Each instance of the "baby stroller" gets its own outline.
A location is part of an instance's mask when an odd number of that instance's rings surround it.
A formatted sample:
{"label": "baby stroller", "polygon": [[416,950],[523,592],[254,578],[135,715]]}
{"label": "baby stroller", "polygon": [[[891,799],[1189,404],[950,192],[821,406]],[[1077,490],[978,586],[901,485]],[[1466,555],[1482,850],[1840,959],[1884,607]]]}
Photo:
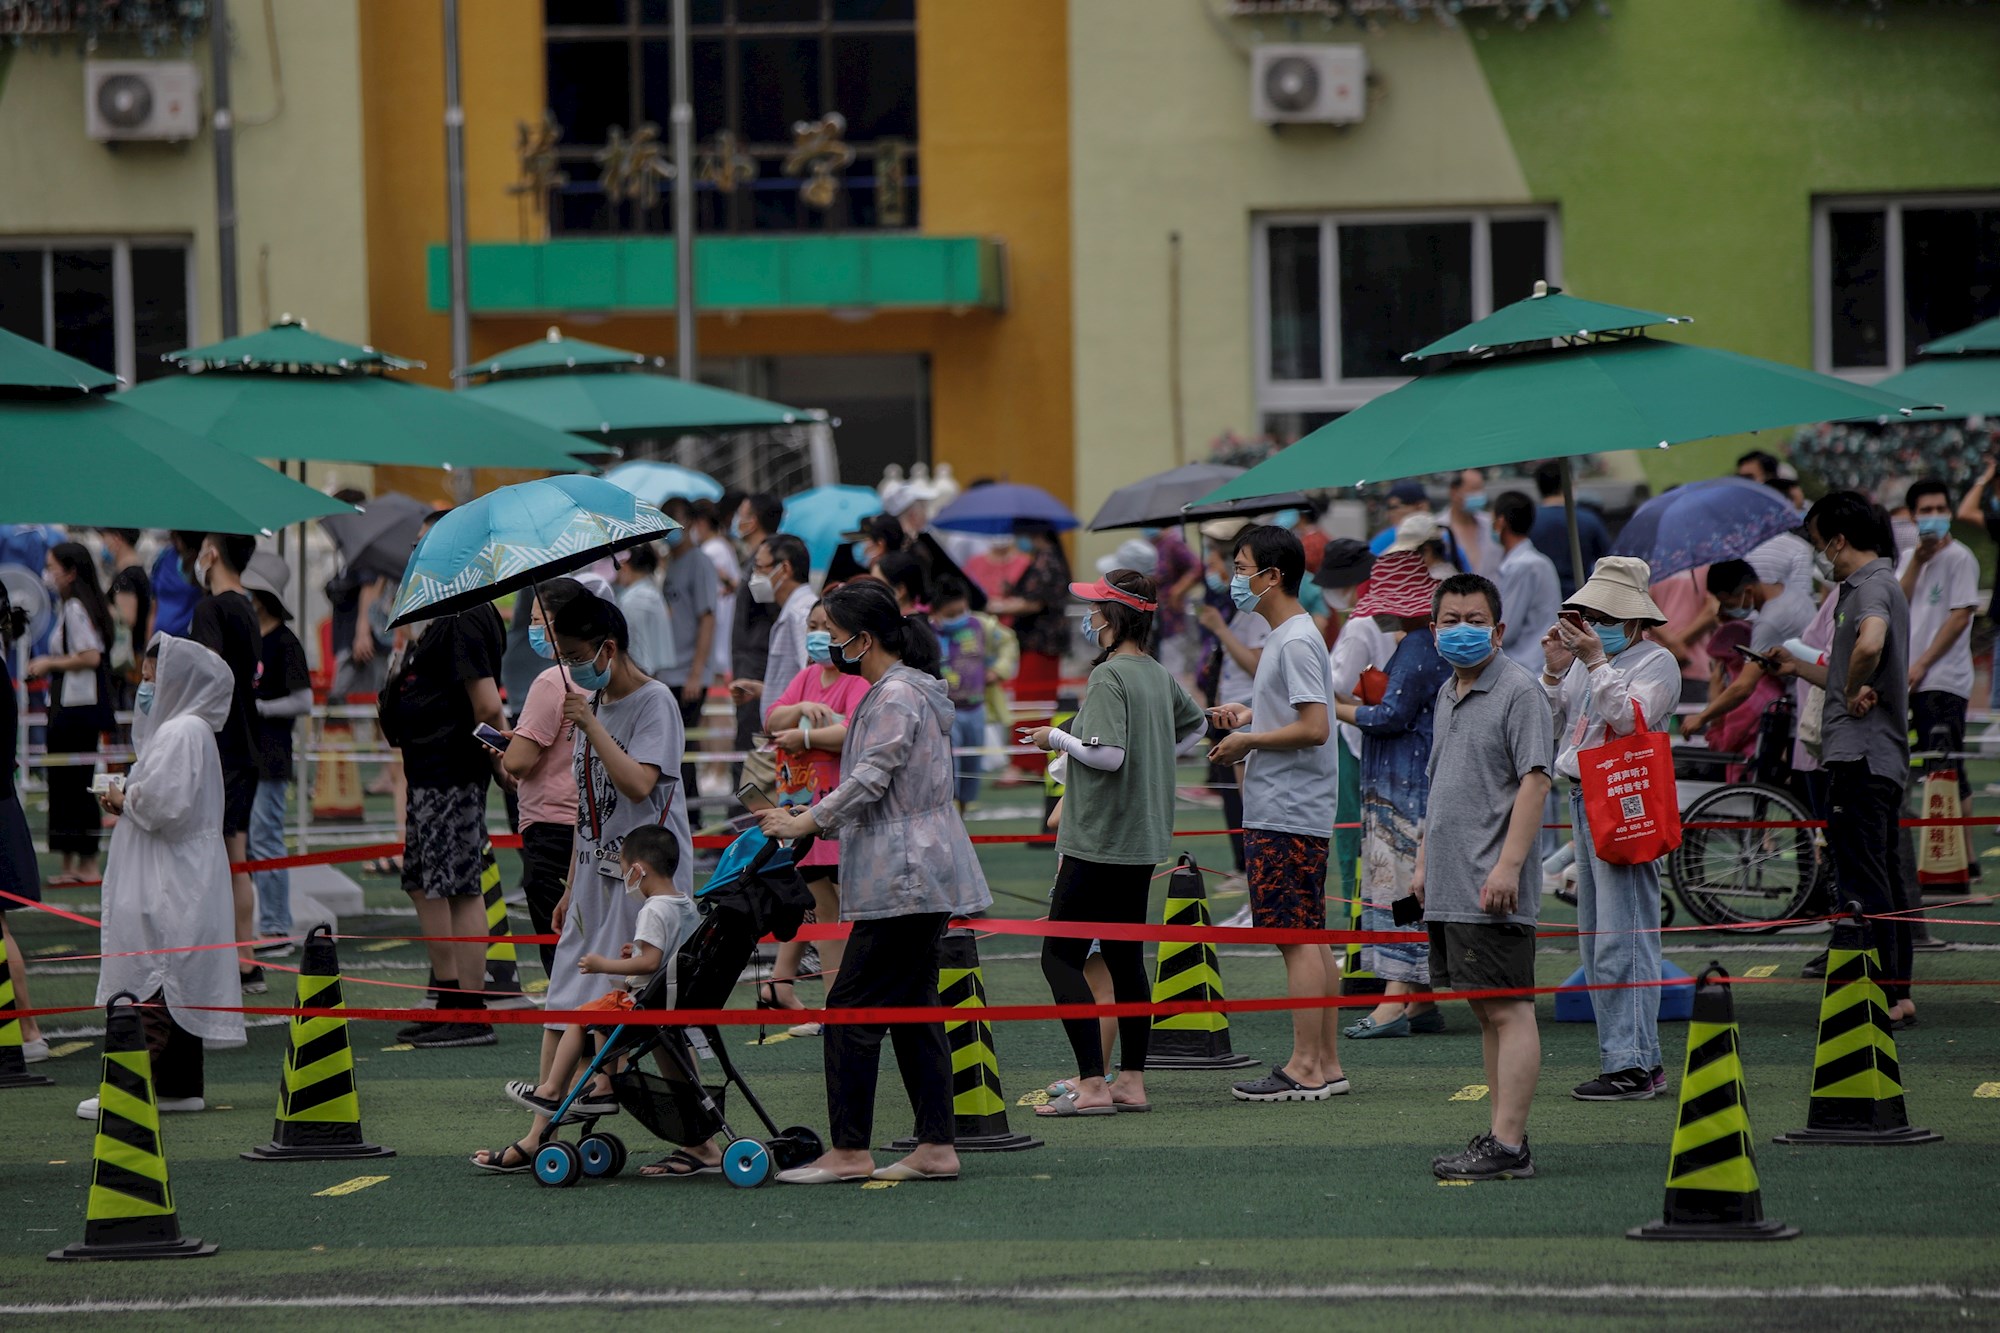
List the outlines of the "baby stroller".
{"label": "baby stroller", "polygon": [[[533,1156],[533,1174],[543,1186],[568,1187],[584,1177],[614,1177],[626,1166],[627,1150],[617,1135],[597,1130],[597,1116],[580,1116],[581,1137],[573,1144],[557,1137],[566,1115],[601,1070],[623,1056],[626,1066],[610,1074],[615,1103],[654,1136],[679,1146],[692,1146],[723,1135],[722,1174],[732,1185],[750,1189],[767,1183],[776,1172],[811,1162],[825,1151],[819,1134],[804,1125],[780,1130],[742,1077],[716,1027],[691,1028],[621,1024],[613,1028],[558,1107]],[[811,839],[783,847],[753,827],[732,842],[695,900],[705,919],[674,958],[667,959],[635,997],[638,1010],[667,1008],[668,978],[676,976],[678,1008],[721,1009],[763,935],[792,940],[813,900],[795,866]],[[762,1141],[737,1135],[723,1115],[724,1095],[733,1083],[770,1135]],[[703,1083],[695,1044],[699,1038],[720,1067],[720,1084]],[[664,1076],[639,1067],[647,1055],[655,1055]]]}

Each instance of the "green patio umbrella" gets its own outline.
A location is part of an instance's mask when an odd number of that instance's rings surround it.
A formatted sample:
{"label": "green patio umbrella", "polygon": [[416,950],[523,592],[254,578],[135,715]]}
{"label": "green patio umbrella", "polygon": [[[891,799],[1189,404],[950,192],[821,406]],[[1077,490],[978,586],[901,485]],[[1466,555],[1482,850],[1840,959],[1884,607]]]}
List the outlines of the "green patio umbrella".
{"label": "green patio umbrella", "polygon": [[1822,420],[1908,416],[1925,402],[1742,354],[1651,338],[1639,330],[1682,318],[1579,300],[1537,283],[1537,293],[1412,354],[1411,359],[1454,353],[1464,356],[1341,416],[1201,499],[1201,504],[1255,499],[1282,491],[1361,485],[1376,481],[1554,457],[1564,460],[1565,500],[1571,512],[1572,560],[1580,571],[1567,459],[1581,454],[1668,446],[1700,439]]}
{"label": "green patio umbrella", "polygon": [[1920,360],[1877,383],[1877,389],[1943,405],[1935,409],[1912,414],[1919,419],[1952,419],[1973,416],[2000,416],[2000,318],[1993,318],[1919,348]]}
{"label": "green patio umbrella", "polygon": [[119,395],[120,401],[247,456],[437,467],[506,467],[575,472],[584,465],[571,453],[575,443],[563,434],[468,400],[466,396],[389,378],[383,371],[415,365],[366,347],[325,338],[288,319],[264,332],[171,354],[169,358],[194,373],[158,379]]}
{"label": "green patio umbrella", "polygon": [[464,390],[460,396],[560,431],[607,441],[658,435],[800,425],[824,419],[822,415],[655,372],[658,360],[637,353],[563,337],[553,328],[544,340],[516,347],[464,368],[465,375],[486,377],[484,383]]}
{"label": "green patio umbrella", "polygon": [[349,507],[250,459],[124,405],[119,397],[101,391],[117,383],[114,376],[5,331],[0,331],[0,477],[0,522],[256,533],[319,516],[349,512]]}

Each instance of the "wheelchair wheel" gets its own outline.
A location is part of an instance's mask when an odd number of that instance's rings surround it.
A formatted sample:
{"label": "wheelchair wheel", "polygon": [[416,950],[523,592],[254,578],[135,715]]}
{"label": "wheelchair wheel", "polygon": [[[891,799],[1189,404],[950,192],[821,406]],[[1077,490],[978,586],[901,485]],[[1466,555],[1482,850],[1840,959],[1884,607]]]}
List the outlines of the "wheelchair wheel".
{"label": "wheelchair wheel", "polygon": [[771,1153],[763,1143],[750,1139],[736,1139],[726,1146],[722,1155],[722,1171],[727,1181],[740,1188],[755,1188],[766,1184],[772,1177],[774,1169]]}
{"label": "wheelchair wheel", "polygon": [[1802,803],[1785,790],[1753,784],[1731,784],[1703,793],[1682,812],[1683,842],[1667,859],[1668,880],[1696,920],[1710,926],[1772,927],[1795,916],[1804,905],[1825,865],[1826,855],[1823,830],[1795,827],[1699,827],[1704,824],[1801,822],[1812,818]]}

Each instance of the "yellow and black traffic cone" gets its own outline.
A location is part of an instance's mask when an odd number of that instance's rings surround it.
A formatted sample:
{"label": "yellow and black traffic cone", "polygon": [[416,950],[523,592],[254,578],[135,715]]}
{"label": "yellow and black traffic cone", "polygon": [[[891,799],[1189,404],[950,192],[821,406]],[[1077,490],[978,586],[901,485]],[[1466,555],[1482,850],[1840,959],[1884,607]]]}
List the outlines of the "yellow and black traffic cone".
{"label": "yellow and black traffic cone", "polygon": [[1646,1240],[1783,1240],[1798,1237],[1800,1230],[1764,1218],[1753,1155],[1738,1031],[1726,974],[1717,962],[1701,973],[1693,999],[1677,1124],[1673,1138],[1662,1218],[1627,1232],[1628,1238]]}
{"label": "yellow and black traffic cone", "polygon": [[92,1178],[87,1205],[85,1239],[47,1255],[54,1261],[197,1258],[216,1254],[217,1245],[181,1236],[160,1136],[159,1112],[152,1089],[151,1062],[135,995],[122,991],[109,1000]]}
{"label": "yellow and black traffic cone", "polygon": [[1847,903],[1848,918],[1837,924],[1829,946],[1807,1126],[1775,1137],[1777,1143],[1789,1145],[1820,1144],[1894,1146],[1939,1142],[1943,1135],[1909,1125],[1896,1046],[1879,980],[1880,965],[1858,902]]}
{"label": "yellow and black traffic cone", "polygon": [[17,1007],[11,973],[11,964],[4,937],[0,937],[0,1089],[54,1086],[54,1080],[41,1074],[28,1072],[23,1052],[22,1026],[15,1012]]}
{"label": "yellow and black traffic cone", "polygon": [[[1351,942],[1346,945],[1342,966],[1340,989],[1341,995],[1386,994],[1386,983],[1376,974],[1364,967],[1362,961],[1365,946],[1357,942]],[[1362,928],[1363,901],[1357,873],[1351,896],[1348,900],[1349,930],[1359,932]]]}
{"label": "yellow and black traffic cone", "polygon": [[[1227,1015],[1220,1012],[1191,1012],[1153,1017],[1146,1065],[1147,1069],[1232,1069],[1258,1065],[1262,1061],[1232,1051]],[[1216,950],[1209,941],[1162,941],[1158,948],[1152,997],[1153,1003],[1221,1000],[1224,996]],[[1202,874],[1190,856],[1182,855],[1170,877],[1162,918],[1162,925],[1207,928],[1212,924]]]}
{"label": "yellow and black traffic cone", "polygon": [[[488,944],[483,987],[488,995],[484,1006],[491,1009],[514,1009],[532,1007],[534,1001],[523,993],[518,967],[517,946],[510,941]],[[493,847],[487,842],[481,854],[480,884],[487,922],[487,934],[492,937],[510,937],[512,933],[503,894],[500,869]]]}
{"label": "yellow and black traffic cone", "polygon": [[[963,1152],[1003,1152],[1043,1147],[1040,1139],[1010,1131],[999,1074],[991,1024],[977,1018],[943,1024],[952,1061],[956,1150]],[[974,937],[968,932],[948,932],[939,945],[941,1004],[958,1009],[985,1009],[986,998]],[[915,1138],[904,1138],[887,1145],[889,1151],[908,1152],[916,1146]]]}
{"label": "yellow and black traffic cone", "polygon": [[[361,1129],[353,1055],[345,1017],[293,1017],[285,1054],[272,1142],[241,1154],[246,1160],[263,1161],[394,1157],[394,1151],[366,1141]],[[320,924],[307,935],[298,979],[297,1007],[344,1009],[339,963],[330,927]]]}

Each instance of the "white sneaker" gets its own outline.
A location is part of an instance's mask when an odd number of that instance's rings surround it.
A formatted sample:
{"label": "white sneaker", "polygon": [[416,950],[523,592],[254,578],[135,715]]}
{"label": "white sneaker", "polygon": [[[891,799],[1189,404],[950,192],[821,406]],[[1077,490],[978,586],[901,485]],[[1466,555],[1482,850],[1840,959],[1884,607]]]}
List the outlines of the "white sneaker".
{"label": "white sneaker", "polygon": [[32,1041],[23,1042],[20,1047],[23,1061],[30,1064],[46,1061],[50,1058],[49,1044],[46,1038],[39,1038]]}
{"label": "white sneaker", "polygon": [[94,1121],[98,1119],[100,1106],[99,1098],[93,1096],[78,1103],[76,1110],[77,1117],[88,1121]]}
{"label": "white sneaker", "polygon": [[1246,904],[1230,917],[1218,924],[1224,927],[1231,928],[1249,928],[1254,925],[1251,907]]}
{"label": "white sneaker", "polygon": [[[161,1098],[156,1103],[157,1110],[168,1113],[181,1112],[200,1112],[206,1109],[205,1099],[198,1097],[181,1098]],[[81,1100],[76,1109],[77,1118],[93,1121],[99,1118],[100,1104],[98,1097]]]}

